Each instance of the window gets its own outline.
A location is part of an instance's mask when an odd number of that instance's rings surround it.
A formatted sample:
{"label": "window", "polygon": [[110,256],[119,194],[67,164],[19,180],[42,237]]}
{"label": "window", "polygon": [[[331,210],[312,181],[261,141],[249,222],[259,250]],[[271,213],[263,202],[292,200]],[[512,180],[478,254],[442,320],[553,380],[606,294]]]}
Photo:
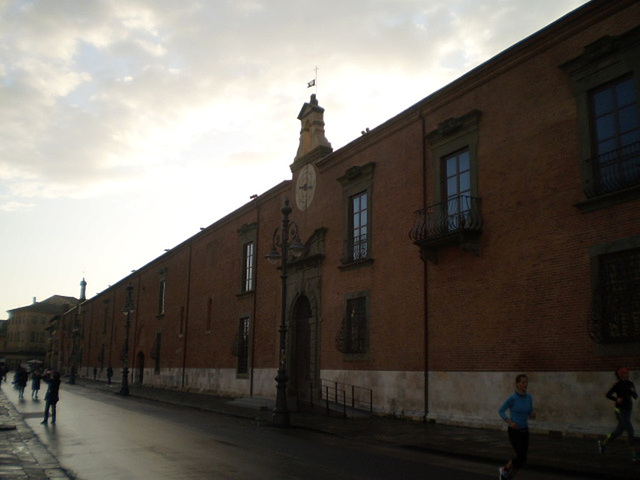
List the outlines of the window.
{"label": "window", "polygon": [[577,104],[583,191],[586,199],[577,206],[587,211],[640,196],[640,123],[638,110],[636,73],[633,69],[638,65],[638,50],[637,43],[640,38],[640,31],[635,29],[620,36],[607,36],[585,47],[582,55],[561,66],[570,77]]}
{"label": "window", "polygon": [[478,127],[481,113],[476,109],[461,117],[448,119],[440,123],[437,129],[427,135],[427,140],[431,148],[431,154],[436,182],[434,186],[434,203],[443,204],[448,211],[459,212],[465,210],[464,202],[468,203],[470,198],[478,196],[477,177],[478,163],[477,159]]}
{"label": "window", "polygon": [[180,310],[179,329],[178,336],[181,337],[184,335],[185,331],[185,310],[184,306],[181,306]]}
{"label": "window", "polygon": [[640,179],[640,126],[634,82],[631,74],[609,83],[590,92],[590,118],[593,135],[593,172],[594,186],[591,195],[599,195],[622,189],[637,184]]}
{"label": "window", "polygon": [[151,349],[151,356],[154,361],[154,373],[160,373],[160,357],[161,353],[162,333],[157,331],[156,337]]}
{"label": "window", "polygon": [[447,119],[439,123],[437,128],[425,136],[428,143],[434,181],[424,208],[415,212],[415,223],[408,235],[420,249],[422,259],[437,263],[437,253],[440,248],[457,245],[463,250],[475,252],[479,256],[479,241],[483,225],[480,209],[481,204],[478,192],[478,147],[479,125],[481,114],[480,110],[473,110],[462,116]]}
{"label": "window", "polygon": [[108,316],[109,310],[109,305],[108,301],[105,301],[103,307],[103,334],[107,333],[107,329],[109,314]]}
{"label": "window", "polygon": [[244,224],[238,231],[242,248],[241,281],[241,293],[253,292],[255,289],[255,260],[256,250],[257,228],[257,223],[250,224]]}
{"label": "window", "polygon": [[341,352],[347,354],[367,353],[368,345],[368,330],[367,307],[367,296],[359,294],[347,299],[346,304],[346,310],[339,333],[336,339],[336,348]]}
{"label": "window", "polygon": [[254,247],[254,242],[249,242],[244,244],[243,249],[243,271],[242,292],[249,292],[253,290],[254,278],[254,262],[255,258]]}
{"label": "window", "polygon": [[350,235],[349,256],[354,261],[361,260],[367,258],[368,250],[368,237],[367,233],[368,225],[368,197],[367,192],[361,192],[351,197],[350,202]]}
{"label": "window", "polygon": [[213,313],[212,309],[213,305],[213,301],[212,298],[209,298],[207,304],[206,329],[206,333],[210,333],[212,329],[212,317]]}
{"label": "window", "polygon": [[101,344],[101,348],[100,353],[98,359],[100,363],[100,367],[101,371],[104,367],[105,353],[105,344]]}
{"label": "window", "polygon": [[249,331],[250,319],[247,317],[239,318],[235,349],[237,356],[237,375],[243,375],[248,373],[249,345]]}
{"label": "window", "polygon": [[468,147],[464,149],[443,158],[444,194],[446,198],[446,220],[448,230],[453,231],[463,227],[466,223],[465,219],[471,215],[471,178],[470,155]]}
{"label": "window", "polygon": [[604,344],[640,342],[640,246],[633,249],[609,251],[593,258],[592,262],[595,287],[593,292],[590,332],[592,337],[596,342]]}
{"label": "window", "polygon": [[345,175],[339,179],[343,187],[343,195],[345,208],[344,233],[344,251],[342,261],[344,265],[363,262],[372,258],[372,202],[374,163],[369,163],[363,166],[358,166],[348,169]]}
{"label": "window", "polygon": [[165,313],[166,288],[166,279],[161,279],[159,285],[158,309],[158,315],[164,315]]}

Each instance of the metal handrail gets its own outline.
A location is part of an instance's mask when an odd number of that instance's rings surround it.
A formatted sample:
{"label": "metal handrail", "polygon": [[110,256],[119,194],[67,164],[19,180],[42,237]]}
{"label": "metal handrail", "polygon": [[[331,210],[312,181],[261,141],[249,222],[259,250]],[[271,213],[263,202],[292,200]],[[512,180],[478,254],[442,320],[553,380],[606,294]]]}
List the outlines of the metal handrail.
{"label": "metal handrail", "polygon": [[321,398],[325,403],[327,415],[330,414],[332,404],[341,408],[342,414],[345,418],[348,416],[348,409],[368,412],[371,415],[373,415],[373,390],[366,388],[339,382],[321,379]]}

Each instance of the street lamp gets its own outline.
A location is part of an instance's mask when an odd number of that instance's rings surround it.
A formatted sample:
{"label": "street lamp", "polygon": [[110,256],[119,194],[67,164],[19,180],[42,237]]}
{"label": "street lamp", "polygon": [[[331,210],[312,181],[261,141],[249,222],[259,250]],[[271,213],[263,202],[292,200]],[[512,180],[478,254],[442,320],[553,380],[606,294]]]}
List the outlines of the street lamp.
{"label": "street lamp", "polygon": [[70,375],[69,384],[75,384],[76,379],[77,361],[77,339],[79,331],[79,323],[78,319],[80,306],[78,305],[75,310],[74,321],[72,328],[72,341],[71,364],[71,371]]}
{"label": "street lamp", "polygon": [[275,265],[280,261],[282,287],[281,321],[279,329],[279,365],[276,379],[277,387],[276,403],[272,421],[275,426],[281,426],[285,427],[289,425],[289,413],[287,405],[287,386],[288,378],[286,370],[286,336],[287,332],[286,319],[287,297],[287,267],[290,252],[293,257],[300,257],[304,251],[304,245],[300,242],[298,225],[288,220],[293,208],[289,207],[289,200],[285,199],[284,205],[280,211],[283,215],[282,226],[274,230],[272,249],[266,257],[269,262]]}
{"label": "street lamp", "polygon": [[130,282],[127,287],[127,298],[123,313],[126,317],[125,332],[125,343],[123,349],[123,364],[122,385],[119,394],[125,396],[129,396],[128,373],[129,375],[128,366],[129,336],[130,324],[130,319],[131,313],[135,311],[135,307],[132,298],[133,287]]}

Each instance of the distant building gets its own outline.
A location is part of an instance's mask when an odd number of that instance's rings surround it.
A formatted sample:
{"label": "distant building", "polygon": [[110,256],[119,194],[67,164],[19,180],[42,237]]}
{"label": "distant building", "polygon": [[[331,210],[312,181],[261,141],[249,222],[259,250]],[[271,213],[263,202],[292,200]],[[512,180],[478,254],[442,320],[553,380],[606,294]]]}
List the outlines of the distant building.
{"label": "distant building", "polygon": [[0,320],[0,367],[4,367],[5,365],[6,338],[7,334],[7,330],[8,320]]}
{"label": "distant building", "polygon": [[9,318],[7,322],[6,345],[4,352],[5,359],[8,368],[13,369],[32,360],[44,363],[49,341],[47,330],[50,321],[54,318],[60,316],[70,309],[78,304],[78,299],[71,297],[55,295],[41,302],[36,302],[34,297],[34,304],[9,310]]}
{"label": "distant building", "polygon": [[[94,367],[113,367],[118,377],[126,360],[134,382],[157,387],[200,391],[231,396],[276,396],[274,377],[284,363],[289,379],[286,390],[291,408],[305,408],[324,400],[371,403],[374,412],[443,422],[502,427],[497,411],[519,373],[528,373],[537,403],[536,430],[600,433],[610,428],[611,406],[604,396],[618,364],[640,370],[640,14],[640,1],[594,0],[503,52],[335,152],[324,135],[324,111],[315,95],[300,110],[300,143],[291,167],[292,179],[279,184],[62,316],[58,346],[66,370],[77,360],[81,374],[90,375]],[[264,257],[281,247],[284,212],[295,225],[288,240],[304,245],[299,257],[290,257],[286,279]],[[284,346],[280,346],[282,317],[286,326]],[[288,295],[281,296],[283,279]]]}

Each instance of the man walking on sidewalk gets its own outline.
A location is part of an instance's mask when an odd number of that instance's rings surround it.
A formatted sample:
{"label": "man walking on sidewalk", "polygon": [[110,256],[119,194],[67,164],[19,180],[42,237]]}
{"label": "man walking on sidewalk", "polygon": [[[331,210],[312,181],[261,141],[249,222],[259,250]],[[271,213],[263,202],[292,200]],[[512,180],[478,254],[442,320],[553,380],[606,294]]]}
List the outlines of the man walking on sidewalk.
{"label": "man walking on sidewalk", "polygon": [[43,377],[43,381],[49,385],[45,396],[45,406],[44,419],[41,423],[46,425],[49,417],[49,411],[51,408],[51,423],[56,424],[56,407],[59,400],[60,374],[56,371],[48,371]]}

